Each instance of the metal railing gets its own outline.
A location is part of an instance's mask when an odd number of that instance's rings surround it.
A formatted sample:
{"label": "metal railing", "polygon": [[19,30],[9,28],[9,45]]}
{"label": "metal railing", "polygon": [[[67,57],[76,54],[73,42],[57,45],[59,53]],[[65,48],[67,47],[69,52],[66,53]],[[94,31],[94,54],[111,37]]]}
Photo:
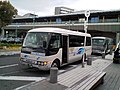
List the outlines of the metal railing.
{"label": "metal railing", "polygon": [[[32,23],[34,22],[26,23],[22,22],[24,23],[12,23],[9,25],[41,25],[54,24],[67,24],[65,25],[70,24],[83,24],[85,22],[73,21],[64,21],[60,22],[36,22]],[[89,19],[88,23],[115,23],[120,23],[120,20],[116,19],[111,19],[113,20],[109,19],[105,19],[107,20],[102,21],[104,20],[100,20],[97,22],[96,21],[94,22],[93,21],[91,22]]]}

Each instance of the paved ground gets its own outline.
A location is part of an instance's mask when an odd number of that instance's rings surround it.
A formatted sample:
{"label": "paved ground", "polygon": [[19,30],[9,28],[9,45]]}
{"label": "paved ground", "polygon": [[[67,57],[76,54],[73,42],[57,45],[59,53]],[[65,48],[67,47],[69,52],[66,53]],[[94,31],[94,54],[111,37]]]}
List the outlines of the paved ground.
{"label": "paved ground", "polygon": [[[108,67],[103,68],[101,67],[102,70],[106,72],[107,72],[105,77],[104,80],[104,84],[98,86],[95,90],[120,90],[120,64],[115,64],[111,63]],[[12,55],[20,53],[20,51],[11,51],[13,52],[7,51],[2,52],[4,51],[0,51],[0,55]],[[108,55],[105,57],[105,61],[108,62],[112,62],[113,55]],[[57,84],[57,87],[62,89],[58,89],[60,90],[64,90],[66,87],[63,86],[63,85],[59,87],[59,84]],[[45,82],[47,84],[50,82],[43,81],[41,82]],[[53,83],[52,85],[51,83],[51,87],[54,87]],[[0,84],[1,86],[3,83]],[[45,89],[48,90],[50,89]]]}
{"label": "paved ground", "polygon": [[[111,63],[108,67],[103,70],[104,71],[106,72],[106,76],[104,77],[104,81],[103,85],[99,85],[95,90],[120,90],[120,64],[117,64]],[[113,55],[107,55],[105,59],[105,60],[112,61]]]}
{"label": "paved ground", "polygon": [[8,55],[12,55],[19,54],[21,52],[19,51],[14,51],[4,50],[0,49],[0,56],[6,55],[4,56]]}
{"label": "paved ground", "polygon": [[107,72],[105,77],[104,80],[104,84],[99,86],[99,87],[94,90],[120,90],[120,64],[113,64],[113,63],[110,65],[105,69],[103,70],[106,72]]}
{"label": "paved ground", "polygon": [[[47,71],[42,71],[38,69],[35,68],[31,69],[26,67],[22,67],[18,65],[19,61],[19,55],[11,55],[7,56],[0,56],[0,90],[14,90],[15,88],[23,86],[30,83],[36,82],[40,80],[44,80],[43,79],[48,77],[49,76],[49,72]],[[80,62],[76,62],[74,63],[73,63],[69,65],[62,67],[60,69],[58,73],[58,74],[66,72],[75,68],[79,66],[80,65],[82,64]]]}
{"label": "paved ground", "polygon": [[[107,58],[106,56],[107,59],[106,60],[104,59],[98,59],[94,61],[93,60],[92,66],[85,65],[85,68],[81,68],[81,66],[78,67],[72,70],[59,75],[58,76],[58,83],[53,84],[49,83],[49,81],[44,80],[37,83],[31,84],[33,85],[28,85],[27,87],[23,87],[18,90],[25,90],[23,89],[32,90],[63,90],[70,89],[70,90],[74,88],[76,85],[76,84],[79,85],[78,82],[82,80],[83,80],[81,76],[81,74],[84,78],[86,74],[87,71],[88,74],[92,74],[90,73],[98,71],[102,71],[106,69],[108,69],[106,68],[112,65],[112,61],[108,58],[110,57]],[[104,85],[109,87],[106,87],[108,88],[104,90],[108,90],[107,89],[109,90],[110,90],[110,89],[109,85]],[[99,90],[103,90],[104,89],[100,86],[98,88],[96,88],[96,90],[100,87],[101,87]],[[110,73],[106,74],[109,75],[109,74]],[[74,89],[77,90],[79,89]]]}

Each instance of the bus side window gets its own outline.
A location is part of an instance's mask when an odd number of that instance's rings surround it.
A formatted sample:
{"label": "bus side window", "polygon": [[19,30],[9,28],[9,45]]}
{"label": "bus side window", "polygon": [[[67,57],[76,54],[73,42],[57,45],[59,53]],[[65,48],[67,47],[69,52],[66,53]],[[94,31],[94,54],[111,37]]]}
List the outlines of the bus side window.
{"label": "bus side window", "polygon": [[60,41],[60,35],[56,34],[55,35],[51,37],[50,44],[50,48],[60,48],[61,46],[61,42],[60,44],[61,39]]}
{"label": "bus side window", "polygon": [[58,40],[56,40],[50,44],[50,47],[53,48],[59,48],[60,46],[60,41]]}
{"label": "bus side window", "polygon": [[69,35],[69,47],[77,47],[84,46],[84,36],[81,36]]}
{"label": "bus side window", "polygon": [[91,37],[86,37],[86,46],[91,46]]}
{"label": "bus side window", "polygon": [[50,42],[48,47],[48,51],[47,55],[51,55],[58,54],[56,53],[60,50],[58,49],[61,48],[61,35],[59,34],[52,34],[51,38],[49,42]]}

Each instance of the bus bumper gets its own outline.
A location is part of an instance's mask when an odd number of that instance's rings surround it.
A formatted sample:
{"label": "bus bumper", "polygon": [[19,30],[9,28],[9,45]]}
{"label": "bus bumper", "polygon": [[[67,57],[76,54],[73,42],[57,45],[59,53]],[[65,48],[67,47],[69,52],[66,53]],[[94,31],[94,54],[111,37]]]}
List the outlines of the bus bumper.
{"label": "bus bumper", "polygon": [[35,63],[29,63],[25,61],[21,60],[20,59],[20,64],[28,66],[37,68],[41,70],[50,70],[51,66],[51,64],[43,65],[42,65]]}
{"label": "bus bumper", "polygon": [[104,51],[98,50],[92,50],[92,54],[102,54],[103,52]]}

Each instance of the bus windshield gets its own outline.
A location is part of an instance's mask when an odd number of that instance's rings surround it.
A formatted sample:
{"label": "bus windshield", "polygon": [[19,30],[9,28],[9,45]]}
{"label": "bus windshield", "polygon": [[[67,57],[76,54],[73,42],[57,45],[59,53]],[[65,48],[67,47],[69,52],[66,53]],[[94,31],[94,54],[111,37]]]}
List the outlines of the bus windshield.
{"label": "bus windshield", "polygon": [[[27,47],[38,48],[47,48],[49,39],[49,33],[37,32],[29,32],[26,37],[23,44],[23,47]],[[44,45],[45,43],[45,47]]]}
{"label": "bus windshield", "polygon": [[92,39],[92,44],[95,45],[104,45],[105,40],[103,39]]}

